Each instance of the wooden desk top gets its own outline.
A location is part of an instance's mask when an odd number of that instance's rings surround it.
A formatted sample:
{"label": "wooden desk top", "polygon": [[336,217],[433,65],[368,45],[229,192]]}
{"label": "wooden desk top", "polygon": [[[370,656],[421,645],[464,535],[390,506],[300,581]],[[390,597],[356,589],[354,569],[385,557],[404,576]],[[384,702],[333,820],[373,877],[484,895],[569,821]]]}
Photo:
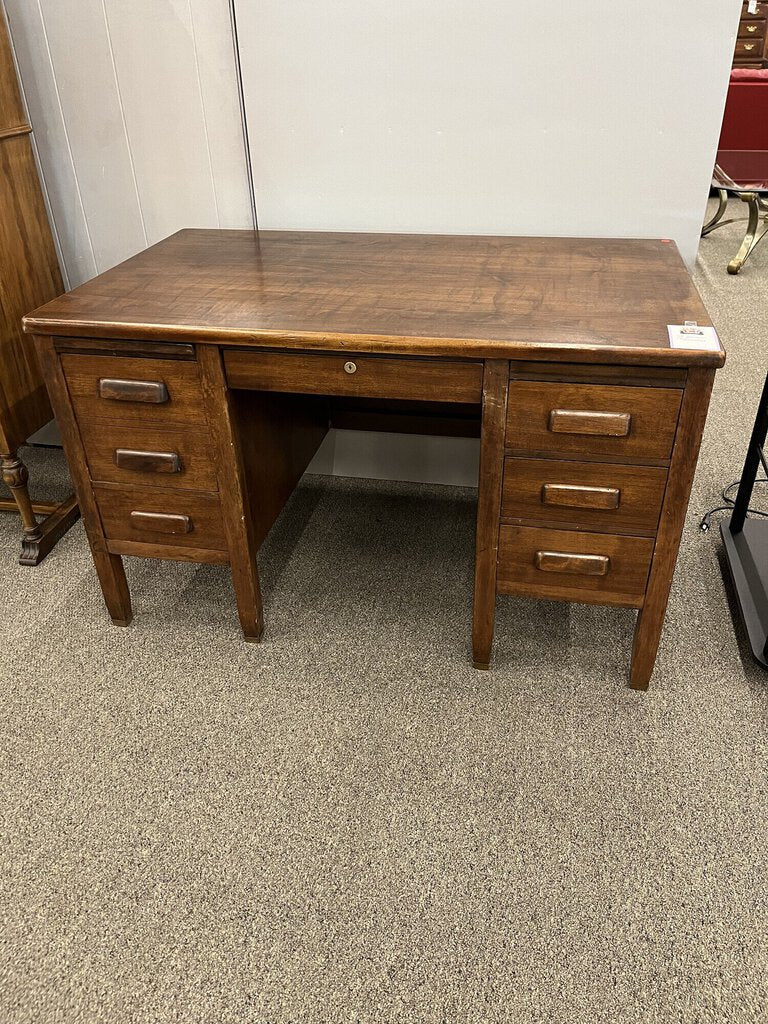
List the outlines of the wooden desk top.
{"label": "wooden desk top", "polygon": [[544,238],[214,230],[185,229],[25,317],[26,331],[47,335],[212,342],[279,348],[326,349],[483,358],[567,360],[585,362],[722,366],[724,353],[670,349],[666,326],[690,320],[706,325],[712,324],[673,242],[657,240]]}

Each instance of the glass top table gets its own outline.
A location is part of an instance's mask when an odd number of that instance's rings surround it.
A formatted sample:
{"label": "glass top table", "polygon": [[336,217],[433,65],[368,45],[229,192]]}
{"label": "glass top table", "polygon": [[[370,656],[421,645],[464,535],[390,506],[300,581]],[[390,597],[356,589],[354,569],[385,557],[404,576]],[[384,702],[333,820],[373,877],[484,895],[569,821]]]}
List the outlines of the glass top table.
{"label": "glass top table", "polygon": [[712,219],[705,224],[702,230],[703,237],[717,227],[731,222],[722,220],[727,207],[729,197],[736,196],[748,205],[749,211],[745,236],[737,255],[728,264],[727,269],[730,274],[737,274],[757,245],[768,231],[768,150],[718,150],[712,183],[718,191],[719,199],[718,207]]}

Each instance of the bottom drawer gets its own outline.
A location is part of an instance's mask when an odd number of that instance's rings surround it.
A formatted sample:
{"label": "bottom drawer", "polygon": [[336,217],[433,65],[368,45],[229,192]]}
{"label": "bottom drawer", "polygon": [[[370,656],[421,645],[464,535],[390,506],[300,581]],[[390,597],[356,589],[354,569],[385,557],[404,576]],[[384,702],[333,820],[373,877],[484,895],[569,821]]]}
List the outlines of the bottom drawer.
{"label": "bottom drawer", "polygon": [[638,607],[642,604],[655,541],[647,538],[502,525],[500,529],[497,584],[499,592],[545,598]]}
{"label": "bottom drawer", "polygon": [[219,496],[136,488],[118,488],[95,486],[94,491],[98,504],[104,530],[108,540],[130,541],[174,547],[185,547],[225,551],[227,547],[223,529]]}

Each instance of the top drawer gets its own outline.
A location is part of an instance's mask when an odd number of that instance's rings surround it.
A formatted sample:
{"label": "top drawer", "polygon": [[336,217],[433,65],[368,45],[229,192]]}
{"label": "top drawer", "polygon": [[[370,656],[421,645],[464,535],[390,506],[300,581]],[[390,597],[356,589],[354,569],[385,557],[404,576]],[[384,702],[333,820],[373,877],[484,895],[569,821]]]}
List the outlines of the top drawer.
{"label": "top drawer", "polygon": [[741,19],[765,19],[768,13],[768,6],[764,0],[756,0],[756,3],[743,2],[742,7]]}
{"label": "top drawer", "polygon": [[483,363],[479,362],[425,358],[387,357],[349,353],[322,353],[271,352],[233,349],[224,352],[224,363],[230,387],[271,391],[378,398],[403,399],[466,403],[480,403],[482,396]]}
{"label": "top drawer", "polygon": [[205,422],[198,367],[195,361],[89,355],[63,355],[62,362],[72,402],[78,418],[86,422],[134,423],[144,425],[179,425]]}
{"label": "top drawer", "polygon": [[536,453],[613,456],[619,458],[665,460],[670,458],[683,391],[670,388],[614,386],[607,385],[512,381],[509,390],[506,435],[506,448]]}

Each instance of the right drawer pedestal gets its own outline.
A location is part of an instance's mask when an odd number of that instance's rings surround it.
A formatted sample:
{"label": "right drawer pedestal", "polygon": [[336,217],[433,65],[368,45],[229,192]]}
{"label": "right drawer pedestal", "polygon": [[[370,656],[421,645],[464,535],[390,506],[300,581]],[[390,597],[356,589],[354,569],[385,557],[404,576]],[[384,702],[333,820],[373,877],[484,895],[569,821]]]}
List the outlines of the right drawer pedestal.
{"label": "right drawer pedestal", "polygon": [[511,380],[508,395],[497,578],[497,592],[553,599],[642,607],[649,575],[683,392],[679,387],[627,385],[623,383],[583,383],[583,375],[576,382]]}

